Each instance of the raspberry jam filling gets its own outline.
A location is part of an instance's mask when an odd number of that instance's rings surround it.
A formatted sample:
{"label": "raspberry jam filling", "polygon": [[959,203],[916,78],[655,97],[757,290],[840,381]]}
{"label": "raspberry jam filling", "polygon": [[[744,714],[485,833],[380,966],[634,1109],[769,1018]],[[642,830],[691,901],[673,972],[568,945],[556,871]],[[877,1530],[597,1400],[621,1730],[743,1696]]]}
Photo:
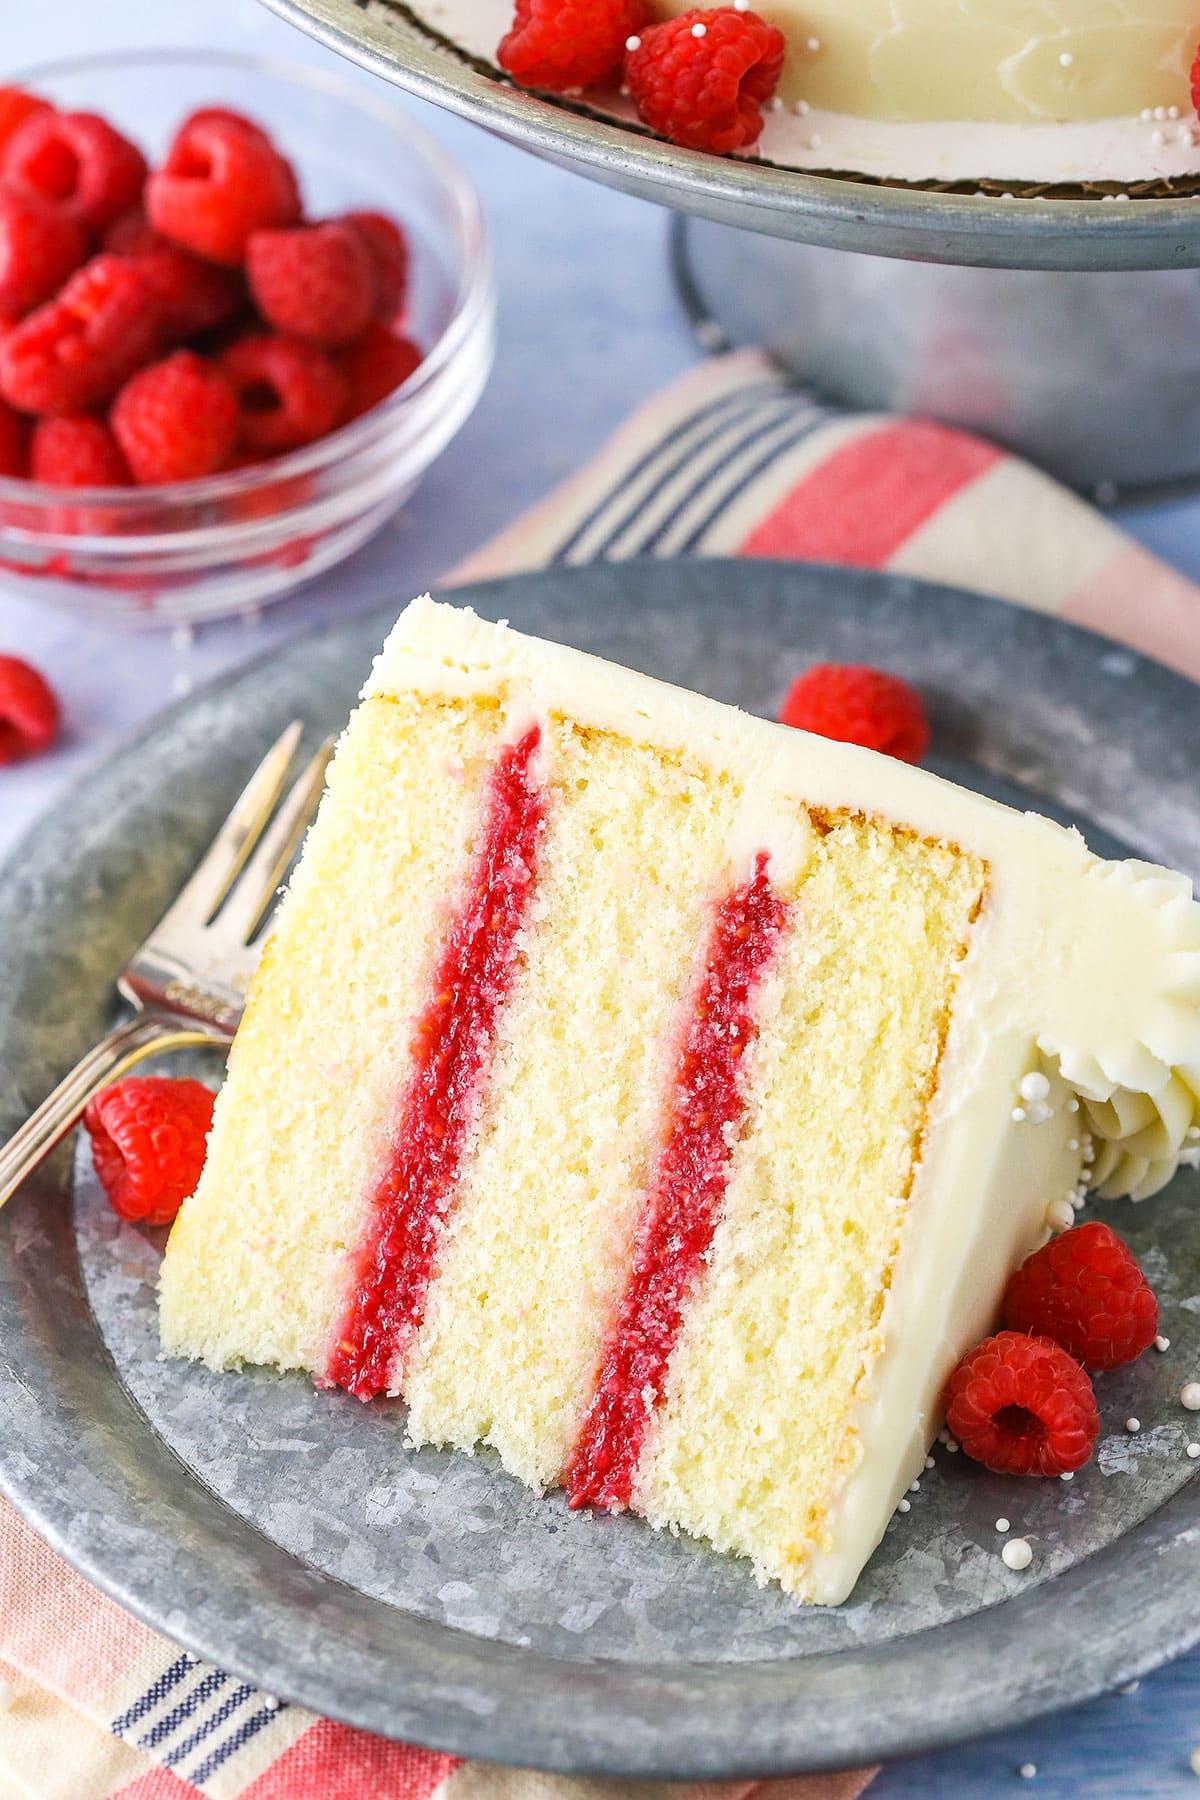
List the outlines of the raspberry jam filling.
{"label": "raspberry jam filling", "polygon": [[518,941],[532,901],[546,806],[545,794],[532,769],[541,731],[535,725],[517,742],[504,747],[488,779],[480,830],[462,898],[451,920],[431,980],[430,998],[413,1031],[413,1069],[400,1099],[392,1152],[371,1198],[370,1218],[357,1275],[326,1373],[327,1380],[365,1399],[388,1389],[419,1326],[444,1221],[453,1205],[467,1140],[491,1066],[499,1017],[510,995],[523,958]]}
{"label": "raspberry jam filling", "polygon": [[732,1149],[745,1108],[744,1051],[757,1035],[757,994],[789,917],[789,905],[769,882],[766,852],[759,852],[753,876],[717,902],[694,988],[667,1104],[664,1135],[638,1225],[629,1280],[602,1352],[597,1384],[564,1477],[571,1505],[628,1506],[651,1415],[663,1397],[668,1364],[687,1300],[711,1243],[728,1180]]}

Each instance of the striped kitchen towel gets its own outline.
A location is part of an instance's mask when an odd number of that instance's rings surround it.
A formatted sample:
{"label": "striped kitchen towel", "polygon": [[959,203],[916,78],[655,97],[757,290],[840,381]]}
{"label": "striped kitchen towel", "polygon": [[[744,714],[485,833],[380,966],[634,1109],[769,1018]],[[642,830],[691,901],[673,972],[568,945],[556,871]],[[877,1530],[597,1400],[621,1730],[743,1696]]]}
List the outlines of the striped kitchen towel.
{"label": "striped kitchen towel", "polygon": [[453,571],[461,582],[543,566],[642,556],[731,555],[823,561],[890,570],[992,595],[1091,627],[1200,679],[1200,593],[1193,584],[1136,544],[1098,511],[1032,466],[971,435],[924,420],[845,412],[816,402],[790,384],[762,352],[750,349],[711,359],[658,394],[621,427],[585,468]]}
{"label": "striped kitchen towel", "polygon": [[[970,436],[924,421],[849,414],[820,406],[788,384],[761,354],[750,351],[712,359],[652,399],[567,483],[454,571],[455,581],[589,559],[713,554],[816,559],[889,569],[1003,597],[1095,627],[1200,679],[1200,592],[1135,544],[1097,512],[1027,465]],[[0,1800],[12,1794],[39,1800],[186,1800],[199,1792],[220,1800],[507,1800],[746,1800],[852,1800],[870,1780],[870,1771],[785,1782],[694,1788],[566,1779],[504,1770],[381,1740],[301,1710],[198,1661],[138,1622],[76,1575],[0,1500]]]}

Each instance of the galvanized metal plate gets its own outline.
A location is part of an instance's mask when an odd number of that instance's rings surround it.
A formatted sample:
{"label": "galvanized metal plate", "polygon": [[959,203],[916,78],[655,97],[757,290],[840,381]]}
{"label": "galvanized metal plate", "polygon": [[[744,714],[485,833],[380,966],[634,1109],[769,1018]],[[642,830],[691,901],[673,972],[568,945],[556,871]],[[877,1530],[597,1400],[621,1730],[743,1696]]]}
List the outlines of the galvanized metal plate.
{"label": "galvanized metal plate", "polygon": [[[82,1572],[185,1646],[278,1694],[380,1732],[498,1760],[584,1772],[682,1778],[792,1772],[876,1759],[988,1730],[1112,1687],[1200,1639],[1194,1596],[1200,1511],[1178,1387],[1200,1367],[1200,1180],[1187,1172],[1145,1206],[1109,1208],[1155,1280],[1172,1349],[1100,1381],[1103,1436],[1096,1461],[1071,1484],[1003,1482],[943,1451],[843,1608],[806,1610],[754,1584],[743,1564],[621,1518],[570,1515],[560,1495],[535,1498],[503,1474],[493,1457],[406,1451],[399,1405],[370,1405],[263,1372],[221,1376],[157,1358],[154,1286],[162,1238],[119,1223],[102,1202],[82,1152],[76,1182],[62,1157],[0,1215],[0,1486]],[[1195,870],[1200,857],[1200,710],[1189,682],[1108,642],[1031,612],[875,573],[770,563],[679,562],[566,569],[460,591],[479,610],[772,715],[790,674],[812,658],[869,659],[920,681],[934,718],[938,767],[997,795],[1080,820],[1097,849],[1127,849]],[[0,1134],[5,1136],[108,1019],[114,972],[182,879],[256,756],[294,713],[317,735],[340,724],[391,616],[375,613],[304,640],[179,705],[58,805],[0,874]],[[1015,1575],[1001,1564],[998,1514],[1034,1544],[1033,1568]]]}
{"label": "galvanized metal plate", "polygon": [[1200,203],[1193,196],[1135,199],[1124,205],[1105,204],[1101,197],[966,195],[844,177],[812,175],[751,159],[720,157],[681,149],[575,102],[535,95],[513,87],[498,71],[463,55],[422,21],[417,0],[263,0],[266,5],[314,37],[375,73],[547,157],[624,191],[724,223],[833,248],[932,261],[1027,269],[1145,269],[1200,265]]}

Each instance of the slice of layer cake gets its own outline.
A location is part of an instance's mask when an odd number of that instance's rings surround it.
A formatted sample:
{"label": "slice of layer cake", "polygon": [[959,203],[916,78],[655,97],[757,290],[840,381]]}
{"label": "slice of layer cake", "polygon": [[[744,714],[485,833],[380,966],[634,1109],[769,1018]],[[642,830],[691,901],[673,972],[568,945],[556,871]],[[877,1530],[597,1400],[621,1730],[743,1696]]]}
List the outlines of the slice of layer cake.
{"label": "slice of layer cake", "polygon": [[203,1180],[173,1229],[161,1278],[163,1347],[223,1367],[245,1362],[302,1370],[360,1396],[403,1395],[413,1442],[491,1447],[521,1480],[711,1539],[807,1601],[847,1595],[937,1430],[940,1388],[959,1356],[989,1330],[1001,1285],[1087,1171],[1110,1192],[1148,1193],[1170,1176],[1196,1115],[1200,1074],[1200,914],[1184,878],[1144,865],[1099,862],[1075,835],[873,754],[780,727],[424,599],[400,617],[332,764],[328,790],[254,987],[218,1107]]}

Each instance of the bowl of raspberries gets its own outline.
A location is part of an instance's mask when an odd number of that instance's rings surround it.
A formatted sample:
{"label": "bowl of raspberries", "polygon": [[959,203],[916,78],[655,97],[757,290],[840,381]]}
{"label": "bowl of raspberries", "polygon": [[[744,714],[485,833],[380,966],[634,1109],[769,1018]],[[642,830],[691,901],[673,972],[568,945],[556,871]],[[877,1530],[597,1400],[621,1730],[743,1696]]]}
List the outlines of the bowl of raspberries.
{"label": "bowl of raspberries", "polygon": [[404,501],[477,404],[494,358],[494,294],[486,235],[475,193],[457,167],[387,99],[329,74],[215,52],[127,52],[48,65],[0,88],[0,578],[7,593],[132,623],[175,624],[254,609],[341,560],[367,540]]}

